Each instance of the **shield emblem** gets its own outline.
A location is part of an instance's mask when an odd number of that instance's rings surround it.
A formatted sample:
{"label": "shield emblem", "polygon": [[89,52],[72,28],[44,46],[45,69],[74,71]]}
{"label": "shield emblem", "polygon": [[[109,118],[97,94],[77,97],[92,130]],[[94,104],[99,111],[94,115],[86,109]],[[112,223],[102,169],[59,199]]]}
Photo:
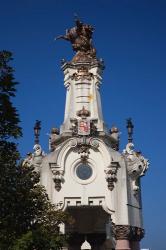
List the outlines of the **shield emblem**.
{"label": "shield emblem", "polygon": [[81,135],[89,135],[90,133],[90,121],[82,120],[81,119],[78,123],[78,134]]}

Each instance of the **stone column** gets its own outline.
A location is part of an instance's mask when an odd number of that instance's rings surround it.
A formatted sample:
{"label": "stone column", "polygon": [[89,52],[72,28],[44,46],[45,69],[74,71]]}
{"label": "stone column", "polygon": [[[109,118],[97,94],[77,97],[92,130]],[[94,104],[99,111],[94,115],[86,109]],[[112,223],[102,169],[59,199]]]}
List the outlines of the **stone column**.
{"label": "stone column", "polygon": [[137,227],[135,227],[127,225],[116,225],[115,228],[115,234],[117,242],[116,245],[116,250],[140,250],[140,243],[139,245],[140,240],[144,237],[144,229]]}

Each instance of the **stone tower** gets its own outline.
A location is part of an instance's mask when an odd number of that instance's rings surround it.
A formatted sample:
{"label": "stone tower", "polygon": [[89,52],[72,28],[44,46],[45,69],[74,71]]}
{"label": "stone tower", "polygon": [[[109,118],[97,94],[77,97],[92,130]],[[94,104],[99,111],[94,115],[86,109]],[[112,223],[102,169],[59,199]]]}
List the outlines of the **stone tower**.
{"label": "stone tower", "polygon": [[[113,249],[120,250],[140,250],[139,243],[144,235],[142,219],[141,192],[140,187],[140,178],[146,171],[148,167],[148,161],[140,153],[135,151],[132,141],[132,130],[133,126],[130,119],[128,122],[129,140],[125,150],[121,153],[119,150],[119,130],[114,126],[110,131],[105,126],[102,113],[102,109],[99,91],[104,67],[102,59],[97,59],[95,47],[93,47],[92,40],[93,27],[76,19],[76,26],[66,31],[66,35],[58,37],[71,42],[73,50],[77,53],[70,62],[62,61],[62,69],[64,73],[64,84],[66,88],[66,101],[64,121],[60,129],[52,128],[50,138],[50,151],[46,156],[42,156],[41,149],[38,155],[34,157],[35,165],[40,172],[40,180],[42,185],[44,185],[51,201],[64,211],[68,211],[75,219],[74,225],[65,225],[60,229],[65,233],[70,233],[71,236],[65,249],[72,250],[79,250],[84,248],[95,250]],[[40,145],[36,145],[38,150]]]}

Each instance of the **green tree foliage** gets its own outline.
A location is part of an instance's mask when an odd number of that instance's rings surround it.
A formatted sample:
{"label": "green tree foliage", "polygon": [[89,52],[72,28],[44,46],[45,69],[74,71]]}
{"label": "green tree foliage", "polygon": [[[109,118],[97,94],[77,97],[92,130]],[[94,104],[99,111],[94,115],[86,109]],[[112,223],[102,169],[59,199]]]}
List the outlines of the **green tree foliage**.
{"label": "green tree foliage", "polygon": [[0,205],[0,249],[7,249],[5,242],[11,242],[15,236],[14,235],[15,233],[10,230],[13,224],[13,207],[16,202],[16,196],[15,194],[16,190],[17,168],[16,170],[17,162],[19,159],[19,155],[16,144],[11,140],[17,138],[21,136],[21,129],[19,126],[19,117],[16,108],[13,106],[11,98],[15,96],[16,88],[17,83],[16,83],[13,75],[14,71],[10,64],[11,59],[12,61],[12,54],[7,51],[1,51],[0,54]]}
{"label": "green tree foliage", "polygon": [[13,55],[7,51],[2,51],[0,54],[0,250],[56,250],[61,249],[65,238],[59,233],[59,225],[64,222],[69,221],[69,216],[59,210],[56,210],[55,206],[51,204],[43,187],[39,185],[39,174],[35,172],[33,168],[19,162],[20,158],[16,143],[12,141],[22,136],[19,124],[20,120],[17,111],[12,102],[12,98],[15,96],[17,84],[14,79],[14,71],[10,64]]}
{"label": "green tree foliage", "polygon": [[0,51],[0,139],[7,139],[11,137],[18,138],[21,134],[21,130],[18,124],[19,124],[19,117],[16,109],[13,105],[11,100],[12,99],[10,98],[15,96],[17,82],[15,81],[13,73],[14,73],[14,69],[10,66],[10,62],[12,61],[12,56],[11,52],[6,51],[2,51],[1,53]]}
{"label": "green tree foliage", "polygon": [[11,249],[14,250],[54,250],[61,249],[63,245],[64,241],[64,236],[59,233],[59,225],[63,222],[69,222],[69,216],[65,213],[60,210],[57,210],[55,206],[51,204],[45,191],[43,187],[38,184],[39,180],[39,175],[34,171],[33,167],[28,167],[25,165],[20,165],[18,173],[17,192],[17,197],[18,204],[16,208],[15,221],[15,226],[14,231],[17,232],[17,239]]}

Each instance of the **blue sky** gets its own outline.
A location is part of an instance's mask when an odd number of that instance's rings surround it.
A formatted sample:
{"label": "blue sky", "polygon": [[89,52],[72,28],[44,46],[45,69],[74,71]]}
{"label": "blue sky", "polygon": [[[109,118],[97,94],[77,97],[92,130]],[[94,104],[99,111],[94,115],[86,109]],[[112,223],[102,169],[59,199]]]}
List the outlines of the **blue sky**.
{"label": "blue sky", "polygon": [[121,151],[125,146],[127,140],[125,119],[132,116],[135,127],[134,132],[134,140],[136,148],[141,150],[145,156],[149,158],[151,165],[149,171],[142,180],[144,221],[146,236],[142,243],[142,247],[160,250],[165,250],[165,244],[164,240],[165,235],[166,213],[165,184],[166,168],[164,159],[165,153],[166,131],[166,117],[165,113],[166,101],[166,11],[166,0],[99,0],[93,1],[79,0],[21,0],[1,1],[1,12],[0,19],[1,31],[0,48],[12,51],[14,55],[13,65],[16,70],[15,76],[19,83],[17,95],[14,101],[19,111],[23,130],[23,137],[19,142],[19,146],[22,156],[31,151],[34,143],[33,132],[34,123],[36,119],[42,120],[42,127],[40,140],[44,150],[48,152],[48,134],[53,126],[59,127],[63,120],[65,100],[65,89],[63,85],[63,75],[60,68],[60,59],[71,60],[73,53],[70,44],[64,41],[54,41],[54,37],[64,33],[66,29],[74,25],[74,13],[78,14],[84,22],[91,24],[95,27],[94,38],[94,43],[98,53],[98,57],[103,58],[106,68],[103,73],[103,83],[101,89],[102,106],[105,120],[110,128],[114,123],[121,130]]}

